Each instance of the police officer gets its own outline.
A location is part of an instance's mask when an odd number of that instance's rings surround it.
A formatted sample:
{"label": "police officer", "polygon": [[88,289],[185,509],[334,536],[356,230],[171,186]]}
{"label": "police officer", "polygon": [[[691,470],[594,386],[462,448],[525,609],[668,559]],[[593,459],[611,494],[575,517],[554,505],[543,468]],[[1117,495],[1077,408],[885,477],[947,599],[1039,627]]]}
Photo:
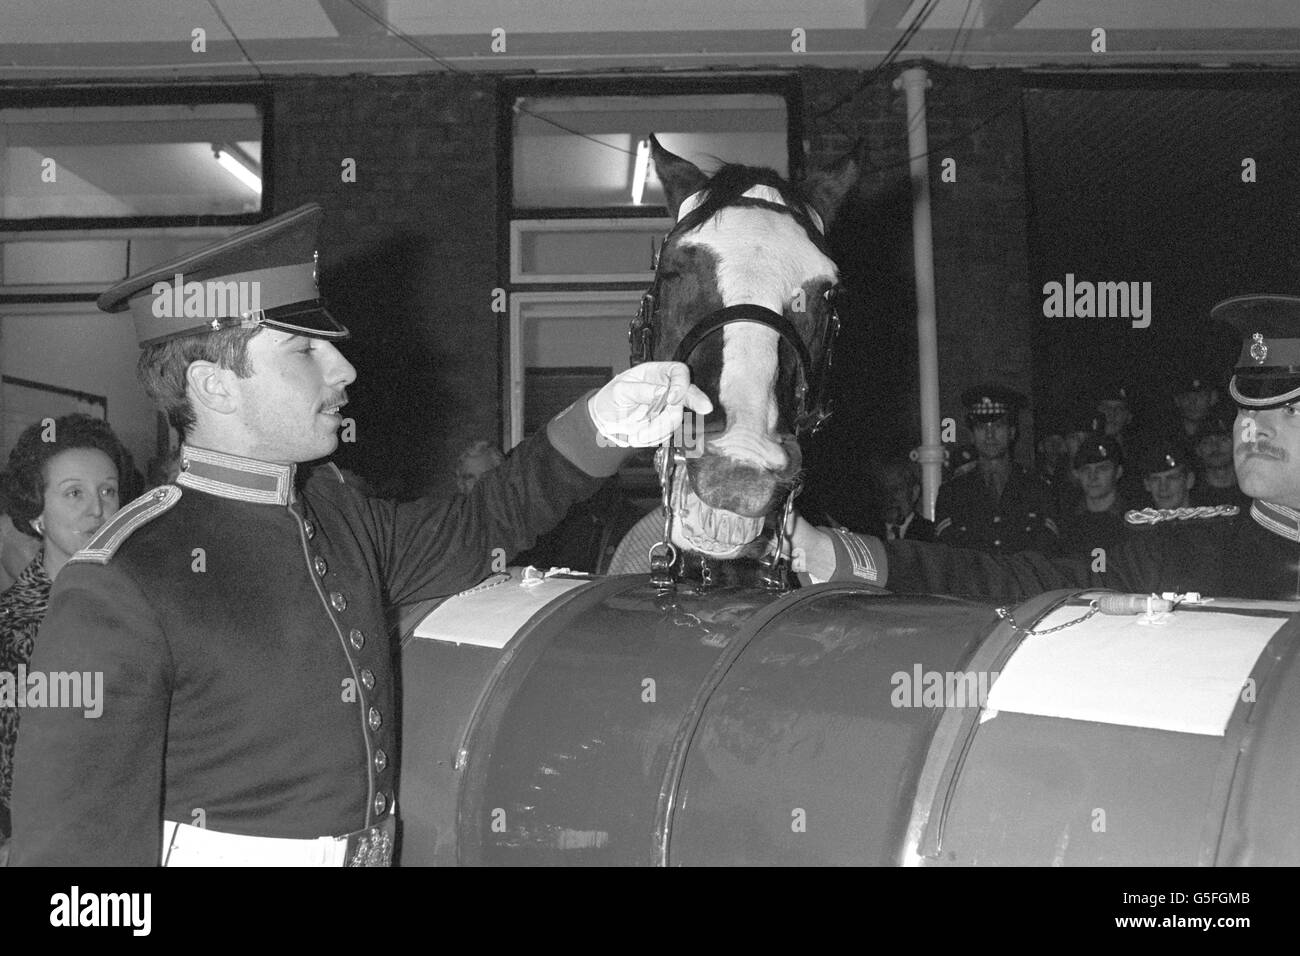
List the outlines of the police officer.
{"label": "police officer", "polygon": [[814,581],[855,577],[897,590],[952,594],[988,601],[1015,602],[1054,588],[1110,588],[1137,594],[1197,591],[1208,595],[1268,599],[1300,599],[1300,295],[1248,295],[1227,300],[1216,305],[1211,317],[1230,323],[1244,338],[1229,392],[1239,408],[1233,430],[1235,464],[1240,488],[1253,499],[1248,511],[1228,505],[1181,512],[1161,511],[1142,517],[1143,534],[1134,534],[1108,552],[1103,563],[1080,558],[1050,559],[1037,553],[996,556],[905,541],[887,542],[797,522],[794,532],[795,567]]}
{"label": "police officer", "polygon": [[1052,550],[1058,533],[1052,517],[1051,490],[1043,479],[1012,461],[1012,452],[1017,435],[1019,410],[1026,404],[1024,397],[1013,390],[997,385],[983,385],[967,389],[962,396],[967,425],[972,433],[978,457],[976,467],[967,473],[956,476],[941,488],[935,506],[935,540],[956,547],[975,548],[993,553],[1011,553],[1024,549]]}
{"label": "police officer", "polygon": [[386,865],[392,853],[396,754],[392,649],[386,639],[385,609],[461,591],[483,578],[495,561],[524,548],[616,470],[631,439],[653,443],[681,422],[683,401],[702,411],[709,404],[676,362],[636,366],[550,421],[464,496],[399,503],[365,498],[330,464],[308,466],[333,452],[354,370],[335,345],[349,334],[326,310],[316,288],[314,250],[321,209],[313,204],[265,222],[202,251],[123,281],[99,298],[101,309],[131,311],[142,347],[141,380],[183,436],[179,478],[124,507],[59,574],[31,665],[34,672],[102,674],[102,717],[89,719],[73,708],[31,710],[26,716],[15,769],[13,864],[167,864]]}

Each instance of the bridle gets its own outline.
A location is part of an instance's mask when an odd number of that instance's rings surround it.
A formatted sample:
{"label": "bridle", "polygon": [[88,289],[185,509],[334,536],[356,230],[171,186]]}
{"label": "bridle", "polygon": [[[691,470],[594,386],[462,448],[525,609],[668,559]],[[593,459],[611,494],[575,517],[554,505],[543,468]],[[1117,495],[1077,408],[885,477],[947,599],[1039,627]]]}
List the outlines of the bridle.
{"label": "bridle", "polygon": [[[837,305],[840,287],[837,283],[825,291],[825,316],[814,336],[821,343],[816,362],[794,324],[781,313],[750,302],[717,309],[692,327],[676,347],[672,361],[687,363],[705,339],[737,321],[764,325],[777,333],[778,339],[792,349],[796,358],[795,408],[791,427],[796,441],[816,434],[831,414],[828,390],[834,343],[840,327]],[[653,282],[642,297],[639,310],[629,325],[630,359],[632,365],[655,360],[656,324],[663,280],[661,253],[674,238],[700,224],[688,222],[687,210],[699,204],[700,192],[682,202],[676,224],[667,232],[655,256]],[[675,588],[678,553],[671,541],[672,508],[671,491],[674,470],[685,467],[685,452],[671,435],[656,453],[655,461],[661,489],[664,524],[663,538],[650,549],[651,581],[661,592]],[[764,561],[762,581],[771,590],[789,591],[789,558],[783,554],[785,533],[801,483],[796,481],[785,495],[770,554]],[[757,206],[789,215],[802,226],[809,239],[829,258],[822,220],[814,210],[747,195],[734,205]],[[701,573],[703,587],[709,585],[709,563],[704,558]]]}

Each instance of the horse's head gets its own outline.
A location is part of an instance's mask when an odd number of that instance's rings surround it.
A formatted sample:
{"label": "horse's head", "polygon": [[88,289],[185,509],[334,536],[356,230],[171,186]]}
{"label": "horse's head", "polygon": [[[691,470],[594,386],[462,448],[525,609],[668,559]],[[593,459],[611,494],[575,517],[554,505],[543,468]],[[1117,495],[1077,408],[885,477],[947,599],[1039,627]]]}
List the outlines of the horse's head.
{"label": "horse's head", "polygon": [[652,136],[652,155],[676,224],[660,251],[655,282],[641,318],[653,328],[654,359],[687,361],[694,382],[709,395],[715,410],[705,419],[700,440],[689,444],[686,470],[674,473],[674,545],[717,558],[736,558],[761,532],[764,517],[797,478],[802,463],[797,433],[817,411],[828,364],[838,272],[827,251],[824,234],[835,210],[858,176],[857,164],[850,159],[796,186],[767,169],[727,164],[708,178],[694,164],[663,149]]}

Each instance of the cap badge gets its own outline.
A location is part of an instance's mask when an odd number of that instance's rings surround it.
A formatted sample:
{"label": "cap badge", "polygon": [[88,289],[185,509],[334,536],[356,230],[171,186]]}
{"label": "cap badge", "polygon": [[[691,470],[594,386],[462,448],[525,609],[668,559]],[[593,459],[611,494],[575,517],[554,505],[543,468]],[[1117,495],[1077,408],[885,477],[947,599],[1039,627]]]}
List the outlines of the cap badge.
{"label": "cap badge", "polygon": [[1250,356],[1259,364],[1263,364],[1267,357],[1269,351],[1268,347],[1264,342],[1263,334],[1259,332],[1255,332],[1252,336],[1252,343],[1249,349]]}

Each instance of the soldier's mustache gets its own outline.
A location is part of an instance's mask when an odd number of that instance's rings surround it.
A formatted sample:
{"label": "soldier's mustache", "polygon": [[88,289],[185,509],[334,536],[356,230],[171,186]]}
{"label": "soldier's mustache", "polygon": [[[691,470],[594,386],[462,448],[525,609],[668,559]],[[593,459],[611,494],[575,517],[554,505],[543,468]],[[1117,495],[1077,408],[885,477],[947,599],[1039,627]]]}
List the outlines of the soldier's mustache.
{"label": "soldier's mustache", "polygon": [[1285,450],[1262,441],[1244,443],[1244,447],[1248,454],[1258,454],[1276,460],[1284,462],[1289,459],[1289,455]]}

